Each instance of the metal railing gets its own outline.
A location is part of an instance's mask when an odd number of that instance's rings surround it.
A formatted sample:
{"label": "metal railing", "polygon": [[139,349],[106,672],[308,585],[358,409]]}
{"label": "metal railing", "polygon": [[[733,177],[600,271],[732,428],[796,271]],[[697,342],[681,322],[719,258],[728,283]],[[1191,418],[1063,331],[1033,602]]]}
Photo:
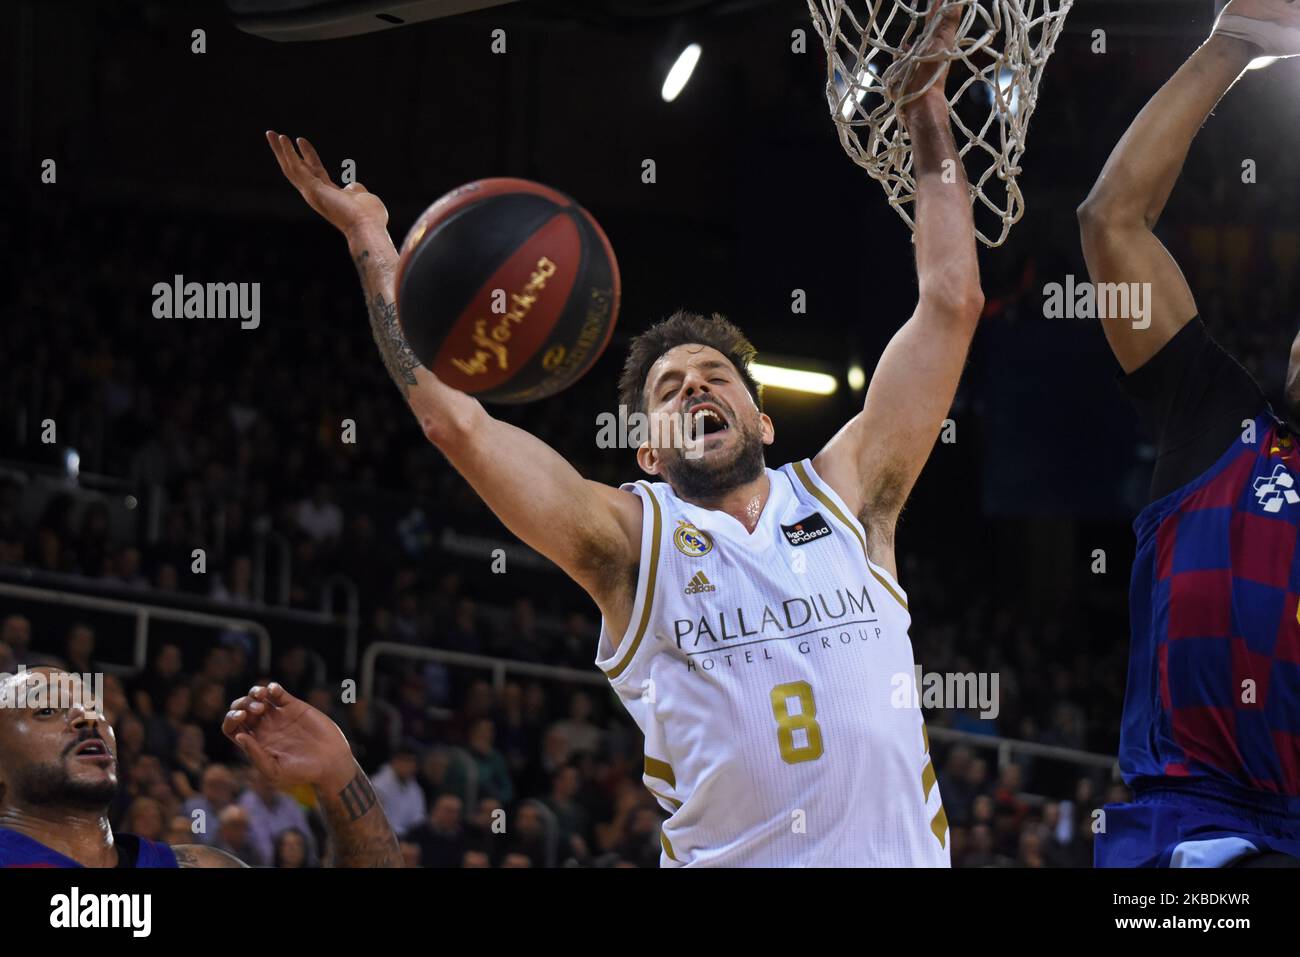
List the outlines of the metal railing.
{"label": "metal railing", "polygon": [[146,669],[148,662],[148,641],[149,625],[152,620],[166,621],[199,626],[245,631],[253,635],[257,642],[258,668],[263,673],[269,672],[271,665],[271,641],[268,630],[258,622],[235,617],[178,609],[135,601],[103,598],[63,591],[0,582],[0,594],[31,601],[127,615],[135,618],[134,646],[132,667],[138,670]]}
{"label": "metal railing", "polygon": [[[383,656],[412,659],[486,670],[491,672],[494,690],[502,690],[508,674],[541,678],[593,686],[607,686],[603,675],[577,669],[528,663],[486,656],[379,641],[367,647],[361,662],[361,693],[368,698],[373,697],[376,661]],[[997,751],[997,768],[1005,767],[1018,755],[1063,761],[1108,771],[1114,780],[1120,778],[1117,757],[1063,747],[938,727],[927,727],[931,740]]]}
{"label": "metal railing", "polygon": [[927,733],[931,739],[952,744],[960,744],[997,751],[997,767],[1002,768],[1009,764],[1016,755],[1057,760],[1107,770],[1116,781],[1121,777],[1117,757],[1064,747],[987,735],[947,728],[927,726]]}
{"label": "metal railing", "polygon": [[376,661],[380,656],[398,657],[482,669],[491,672],[493,688],[498,691],[504,688],[506,674],[513,674],[595,686],[606,686],[606,679],[601,675],[570,668],[529,663],[480,655],[387,642],[376,642],[367,647],[361,659],[361,694],[367,698],[373,697]]}
{"label": "metal railing", "polygon": [[288,607],[291,591],[291,574],[292,552],[288,539],[272,529],[266,529],[259,533],[254,547],[253,564],[253,592],[255,601],[259,604],[270,604],[266,600],[267,546],[269,541],[274,544],[279,554],[278,570],[278,596],[275,604],[281,607]]}
{"label": "metal railing", "polygon": [[343,621],[345,630],[344,667],[350,674],[356,670],[359,651],[359,614],[360,602],[358,585],[351,579],[341,574],[335,574],[328,577],[322,585],[321,606],[322,613],[333,617],[333,601],[335,589],[340,587],[344,592],[346,612]]}

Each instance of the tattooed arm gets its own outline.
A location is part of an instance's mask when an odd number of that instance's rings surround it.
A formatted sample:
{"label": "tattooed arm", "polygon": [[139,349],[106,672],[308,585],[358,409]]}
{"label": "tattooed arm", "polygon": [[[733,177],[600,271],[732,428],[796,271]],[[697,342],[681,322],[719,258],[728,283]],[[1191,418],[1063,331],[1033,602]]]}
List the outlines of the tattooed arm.
{"label": "tattooed arm", "polygon": [[388,372],[421,425],[425,437],[437,446],[501,521],[523,541],[554,562],[595,599],[615,636],[623,636],[631,616],[640,550],[642,517],[640,499],[634,494],[584,479],[563,456],[529,433],[489,415],[477,398],[447,385],[416,359],[399,326],[396,304],[396,271],[399,257],[387,230],[388,214],[382,202],[357,182],[341,188],[333,183],[310,142],[303,138],[293,141],[268,130],[267,139],[282,171],[312,208],[343,233],[361,277],[372,332]]}
{"label": "tattooed arm", "polygon": [[334,848],[338,867],[402,867],[403,863],[395,834],[362,769],[356,764],[342,731],[325,714],[293,696],[277,683],[252,688],[248,694],[233,702],[223,722],[223,732],[243,750],[259,772],[281,791],[309,782],[313,786]]}
{"label": "tattooed arm", "polygon": [[353,762],[352,775],[341,787],[336,780],[328,784],[316,784],[315,791],[335,852],[335,866],[364,868],[403,867],[403,861],[397,840],[365,773]]}
{"label": "tattooed arm", "polygon": [[353,251],[353,259],[360,276],[368,310],[371,333],[390,377],[402,392],[407,396],[409,388],[418,384],[415,370],[423,368],[407,343],[398,321],[395,298],[395,277],[397,253],[386,230],[380,230],[369,235],[359,236]]}
{"label": "tattooed arm", "polygon": [[[375,220],[365,220],[346,231],[350,254],[359,274],[367,307],[371,333],[389,375],[428,435],[430,428],[442,423],[464,422],[486,414],[476,399],[446,385],[420,363],[407,342],[398,319],[396,300],[396,273],[399,255],[384,225]],[[305,156],[311,146],[303,140]]]}
{"label": "tattooed arm", "polygon": [[352,259],[359,272],[373,336],[389,375],[419,418],[446,411],[445,404],[471,398],[441,383],[415,356],[401,331],[396,308],[396,273],[399,255],[387,231],[388,213],[382,201],[357,181],[341,188],[332,181],[310,141],[300,137],[295,142],[273,131],[266,131],[267,140],[284,175],[314,210],[339,230],[347,240]]}
{"label": "tattooed arm", "polygon": [[399,255],[388,232],[388,213],[382,201],[357,181],[341,188],[333,182],[311,143],[301,136],[295,141],[269,130],[265,136],[284,175],[313,209],[340,231],[347,240],[350,254],[360,276],[372,334],[388,373],[430,439],[441,445],[435,436],[453,434],[488,416],[476,399],[443,383],[415,357],[399,325],[396,302],[396,273]]}

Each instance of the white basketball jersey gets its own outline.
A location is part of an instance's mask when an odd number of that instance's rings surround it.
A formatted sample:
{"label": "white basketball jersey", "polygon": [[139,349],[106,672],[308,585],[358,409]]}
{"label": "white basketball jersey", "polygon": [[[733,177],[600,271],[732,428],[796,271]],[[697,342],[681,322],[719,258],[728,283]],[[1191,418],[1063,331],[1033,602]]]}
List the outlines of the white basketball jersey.
{"label": "white basketball jersey", "polygon": [[603,622],[597,661],[645,737],[644,783],[671,817],[662,825],[662,866],[949,866],[948,830],[916,693],[906,596],[889,574],[868,560],[864,529],[806,459],[768,472],[770,495],[752,535],[732,515],[683,502],[665,482],[623,485],[642,497],[644,514],[637,592],[627,632],[615,651]]}

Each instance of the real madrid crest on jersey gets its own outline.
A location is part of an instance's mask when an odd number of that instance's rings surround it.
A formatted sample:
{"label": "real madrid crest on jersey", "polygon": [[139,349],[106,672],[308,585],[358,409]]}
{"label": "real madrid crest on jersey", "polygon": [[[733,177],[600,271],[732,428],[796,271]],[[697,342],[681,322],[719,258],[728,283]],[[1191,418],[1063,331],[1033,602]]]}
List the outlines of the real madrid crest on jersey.
{"label": "real madrid crest on jersey", "polygon": [[689,557],[699,558],[709,553],[713,548],[713,542],[710,536],[687,521],[679,519],[677,528],[674,534],[674,543],[678,550]]}

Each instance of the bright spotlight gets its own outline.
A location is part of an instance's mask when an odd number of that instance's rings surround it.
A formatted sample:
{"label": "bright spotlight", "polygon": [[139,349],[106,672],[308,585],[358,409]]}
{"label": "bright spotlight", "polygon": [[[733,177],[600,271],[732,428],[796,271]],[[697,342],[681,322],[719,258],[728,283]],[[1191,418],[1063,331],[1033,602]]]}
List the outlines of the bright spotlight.
{"label": "bright spotlight", "polygon": [[[858,72],[856,85],[852,97],[846,96],[841,109],[841,117],[846,120],[850,118],[854,111],[855,106],[861,103],[867,94],[870,83],[869,77],[879,75],[879,70],[875,63],[871,62],[867,67]],[[843,85],[843,76],[837,72],[836,77],[838,85]]]}
{"label": "bright spotlight", "polygon": [[675,100],[687,84],[700,58],[702,50],[700,44],[692,43],[684,49],[669,72],[664,82],[661,92],[662,97],[665,102],[671,102]]}
{"label": "bright spotlight", "polygon": [[1019,111],[1020,89],[1016,82],[1016,75],[1011,69],[1003,67],[998,71],[997,80],[998,87],[996,91],[990,87],[987,91],[991,105],[996,103],[1000,92],[1004,108],[1003,115],[1017,116]]}
{"label": "bright spotlight", "polygon": [[824,373],[759,363],[751,363],[750,370],[756,380],[765,386],[820,395],[831,395],[836,391],[838,384],[834,376]]}
{"label": "bright spotlight", "polygon": [[65,471],[68,479],[74,482],[78,479],[79,474],[80,460],[79,453],[74,449],[70,448],[65,451],[64,458]]}
{"label": "bright spotlight", "polygon": [[858,391],[862,389],[866,383],[866,378],[865,373],[861,366],[855,364],[849,367],[847,375],[848,384],[853,390]]}

